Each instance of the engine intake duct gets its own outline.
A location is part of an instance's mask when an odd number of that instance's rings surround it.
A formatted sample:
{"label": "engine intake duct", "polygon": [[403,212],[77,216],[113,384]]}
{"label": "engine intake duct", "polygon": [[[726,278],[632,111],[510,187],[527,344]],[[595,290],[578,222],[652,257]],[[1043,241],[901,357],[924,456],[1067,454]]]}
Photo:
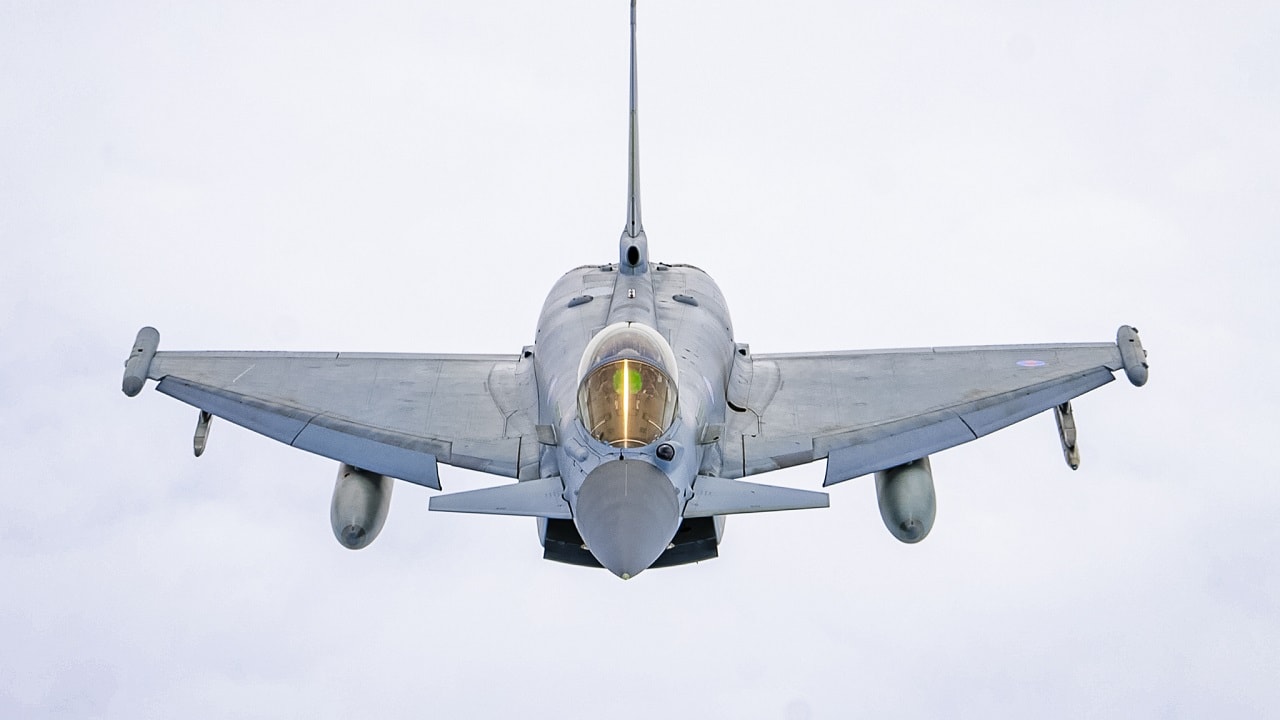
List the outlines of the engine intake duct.
{"label": "engine intake duct", "polygon": [[[683,519],[670,545],[649,568],[661,568],[697,562],[718,557],[718,535],[713,517]],[[584,542],[572,520],[549,519],[546,524],[546,533],[544,539],[544,559],[586,567],[602,567],[598,560],[583,546]]]}

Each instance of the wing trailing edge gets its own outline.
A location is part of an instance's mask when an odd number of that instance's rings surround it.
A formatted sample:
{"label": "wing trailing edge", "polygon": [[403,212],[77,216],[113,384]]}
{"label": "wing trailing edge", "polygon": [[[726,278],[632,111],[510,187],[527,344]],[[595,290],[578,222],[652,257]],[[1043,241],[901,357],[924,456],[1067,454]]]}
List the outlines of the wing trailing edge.
{"label": "wing trailing edge", "polygon": [[323,416],[297,409],[276,405],[257,399],[173,377],[164,377],[156,388],[163,393],[194,406],[211,416],[216,416],[286,444],[366,470],[439,490],[440,486],[436,455],[425,440]]}

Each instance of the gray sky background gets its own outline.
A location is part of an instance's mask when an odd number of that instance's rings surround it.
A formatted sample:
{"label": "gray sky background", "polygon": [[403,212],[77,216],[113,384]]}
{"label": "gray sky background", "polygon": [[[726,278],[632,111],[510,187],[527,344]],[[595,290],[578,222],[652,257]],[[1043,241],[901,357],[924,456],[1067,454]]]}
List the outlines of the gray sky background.
{"label": "gray sky background", "polygon": [[[1268,717],[1280,700],[1280,488],[1275,275],[1280,266],[1280,12],[1273,3],[898,3],[886,8],[847,3],[643,2],[639,12],[644,217],[654,259],[698,264],[718,280],[733,309],[737,337],[760,352],[956,344],[1109,340],[1121,322],[1138,325],[1152,357],[1152,381],[1139,391],[1122,379],[1077,401],[1084,466],[1070,473],[1047,415],[933,458],[940,513],[931,536],[919,546],[900,545],[882,526],[868,478],[834,487],[830,510],[730,518],[720,559],[620,581],[608,574],[541,561],[533,520],[427,514],[428,490],[400,483],[384,534],[360,553],[338,546],[327,523],[335,464],[216,421],[205,458],[190,455],[195,410],[150,391],[131,401],[119,393],[121,366],[138,326],[158,326],[163,348],[511,352],[530,342],[544,293],[565,269],[613,259],[624,216],[627,7],[596,2],[373,3],[0,3],[0,444],[4,458],[0,556],[0,717],[228,717],[835,718],[858,717]],[[821,484],[820,462],[766,480],[813,489]],[[446,491],[482,487],[498,480],[442,467]]]}

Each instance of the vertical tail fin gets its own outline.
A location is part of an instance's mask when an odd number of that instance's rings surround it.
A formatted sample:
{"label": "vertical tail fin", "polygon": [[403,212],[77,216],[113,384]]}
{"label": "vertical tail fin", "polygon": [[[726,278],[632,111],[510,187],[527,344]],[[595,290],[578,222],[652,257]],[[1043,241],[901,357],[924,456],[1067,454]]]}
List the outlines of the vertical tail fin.
{"label": "vertical tail fin", "polygon": [[631,22],[630,46],[629,151],[628,197],[627,220],[620,241],[620,258],[619,265],[622,271],[629,274],[639,274],[647,271],[648,263],[647,240],[641,220],[639,174],[637,65],[636,36],[636,0],[631,0],[630,18]]}

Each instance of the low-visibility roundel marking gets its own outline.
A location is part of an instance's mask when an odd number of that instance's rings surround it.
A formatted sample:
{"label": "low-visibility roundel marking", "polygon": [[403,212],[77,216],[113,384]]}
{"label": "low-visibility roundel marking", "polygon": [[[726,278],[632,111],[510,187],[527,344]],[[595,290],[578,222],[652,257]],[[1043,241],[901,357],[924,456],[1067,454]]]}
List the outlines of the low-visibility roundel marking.
{"label": "low-visibility roundel marking", "polygon": [[1029,368],[1041,367],[1046,365],[1045,361],[1033,359],[1026,359],[1015,362],[1017,365],[1022,367]]}

